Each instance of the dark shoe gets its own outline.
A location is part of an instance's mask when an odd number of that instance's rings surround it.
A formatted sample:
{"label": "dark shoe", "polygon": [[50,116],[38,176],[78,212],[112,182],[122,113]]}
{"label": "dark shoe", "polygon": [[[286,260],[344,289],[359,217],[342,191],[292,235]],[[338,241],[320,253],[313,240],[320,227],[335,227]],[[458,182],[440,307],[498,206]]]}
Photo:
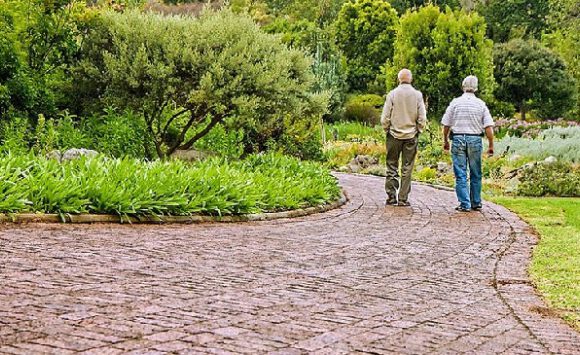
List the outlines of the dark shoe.
{"label": "dark shoe", "polygon": [[482,209],[482,205],[475,205],[474,207],[473,205],[471,209],[474,211],[480,211]]}
{"label": "dark shoe", "polygon": [[472,211],[468,208],[465,208],[461,206],[457,206],[455,209],[456,211],[463,212],[469,212]]}
{"label": "dark shoe", "polygon": [[406,207],[411,205],[410,204],[408,201],[399,201],[398,204],[398,206],[402,206]]}
{"label": "dark shoe", "polygon": [[393,206],[397,205],[397,201],[395,200],[387,200],[385,204],[385,205],[390,206],[388,205]]}

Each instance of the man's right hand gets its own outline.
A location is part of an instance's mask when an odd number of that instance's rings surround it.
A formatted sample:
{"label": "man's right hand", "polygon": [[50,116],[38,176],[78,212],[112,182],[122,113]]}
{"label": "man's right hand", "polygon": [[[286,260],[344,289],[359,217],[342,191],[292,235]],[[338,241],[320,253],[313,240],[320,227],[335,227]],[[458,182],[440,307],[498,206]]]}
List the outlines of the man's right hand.
{"label": "man's right hand", "polygon": [[494,149],[493,147],[489,147],[487,153],[488,157],[492,157],[494,154]]}
{"label": "man's right hand", "polygon": [[443,147],[444,150],[447,154],[449,152],[450,146],[449,141],[445,141]]}

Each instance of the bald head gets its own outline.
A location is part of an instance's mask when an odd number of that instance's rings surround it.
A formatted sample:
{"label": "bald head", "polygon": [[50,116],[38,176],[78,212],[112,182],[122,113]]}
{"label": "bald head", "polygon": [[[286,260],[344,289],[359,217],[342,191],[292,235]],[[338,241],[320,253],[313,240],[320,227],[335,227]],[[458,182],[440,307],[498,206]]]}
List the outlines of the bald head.
{"label": "bald head", "polygon": [[398,74],[398,79],[399,83],[406,83],[410,84],[412,81],[412,74],[410,70],[405,68],[405,69],[400,70]]}

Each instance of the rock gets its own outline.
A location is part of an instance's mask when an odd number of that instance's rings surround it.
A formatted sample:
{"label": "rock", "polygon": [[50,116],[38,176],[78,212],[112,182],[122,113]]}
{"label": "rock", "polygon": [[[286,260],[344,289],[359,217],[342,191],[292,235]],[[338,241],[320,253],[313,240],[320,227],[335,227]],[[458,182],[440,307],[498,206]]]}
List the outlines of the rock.
{"label": "rock", "polygon": [[366,155],[357,155],[350,164],[354,163],[358,165],[362,168],[368,168],[369,166],[378,164],[378,158]]}
{"label": "rock", "polygon": [[551,164],[557,162],[557,158],[553,156],[551,156],[547,157],[544,161],[546,163]]}
{"label": "rock", "polygon": [[94,157],[98,155],[97,151],[81,148],[73,148],[68,150],[63,153],[60,160],[63,161],[67,161],[77,159],[83,156],[90,158]]}
{"label": "rock", "polygon": [[358,164],[350,163],[347,166],[348,170],[353,173],[358,173],[361,169],[361,168]]}
{"label": "rock", "polygon": [[517,154],[513,154],[509,156],[508,161],[510,162],[514,162],[522,158],[522,156]]}
{"label": "rock", "polygon": [[202,160],[214,155],[215,154],[213,154],[209,152],[191,149],[189,150],[177,150],[172,153],[170,157],[174,159],[183,160],[181,161],[193,162]]}
{"label": "rock", "polygon": [[450,167],[448,163],[444,162],[438,162],[437,165],[437,171],[440,173],[446,173],[450,171]]}
{"label": "rock", "polygon": [[46,154],[46,158],[48,159],[52,159],[56,160],[60,162],[62,158],[62,155],[60,151],[58,150],[53,150]]}

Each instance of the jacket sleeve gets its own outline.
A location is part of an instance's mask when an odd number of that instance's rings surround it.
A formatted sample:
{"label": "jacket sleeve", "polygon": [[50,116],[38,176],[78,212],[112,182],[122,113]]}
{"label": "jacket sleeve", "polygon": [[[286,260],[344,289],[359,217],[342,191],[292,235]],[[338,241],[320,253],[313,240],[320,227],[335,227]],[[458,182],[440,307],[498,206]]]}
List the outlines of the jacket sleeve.
{"label": "jacket sleeve", "polygon": [[427,120],[426,117],[426,109],[422,93],[418,91],[418,98],[417,107],[418,111],[417,124],[417,128],[419,133],[423,132],[425,128]]}
{"label": "jacket sleeve", "polygon": [[383,128],[387,133],[389,129],[391,122],[391,117],[393,105],[391,92],[389,93],[385,102],[381,116],[381,124]]}

